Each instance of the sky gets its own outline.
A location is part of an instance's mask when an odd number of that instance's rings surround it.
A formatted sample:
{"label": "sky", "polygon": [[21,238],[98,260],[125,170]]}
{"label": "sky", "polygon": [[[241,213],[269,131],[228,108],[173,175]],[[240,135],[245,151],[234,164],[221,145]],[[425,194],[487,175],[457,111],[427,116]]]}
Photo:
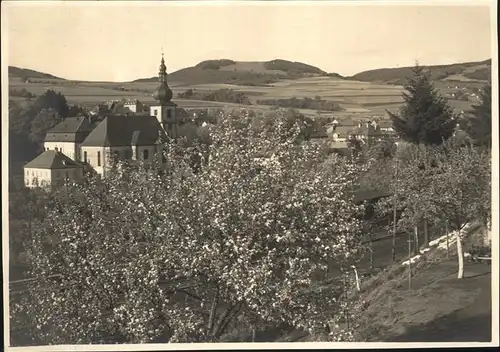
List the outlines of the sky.
{"label": "sky", "polygon": [[100,81],[127,81],[156,75],[163,47],[168,72],[195,65],[203,60],[224,58],[239,61],[265,61],[278,58],[310,64],[329,72],[351,75],[366,70],[387,67],[410,66],[417,60],[423,65],[486,60],[491,57],[491,17],[487,2],[464,1],[470,6],[445,5],[441,0],[441,6],[404,5],[342,4],[337,2],[303,3],[289,1],[264,3],[260,2],[199,1],[147,2],[54,2],[49,3],[29,2],[2,2],[2,20],[7,35],[8,65],[33,69],[69,79]]}

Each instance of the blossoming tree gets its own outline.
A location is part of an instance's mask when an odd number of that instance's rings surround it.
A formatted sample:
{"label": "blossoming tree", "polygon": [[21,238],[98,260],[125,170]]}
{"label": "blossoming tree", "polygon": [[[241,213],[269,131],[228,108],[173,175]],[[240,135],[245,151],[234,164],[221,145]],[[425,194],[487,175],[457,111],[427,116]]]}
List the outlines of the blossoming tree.
{"label": "blossoming tree", "polygon": [[261,324],[286,324],[309,331],[319,331],[341,314],[342,278],[337,278],[329,290],[314,290],[314,276],[325,271],[329,262],[348,268],[361,254],[360,207],[355,204],[353,191],[359,167],[340,157],[329,153],[325,145],[296,142],[301,132],[298,124],[291,125],[285,116],[278,114],[271,126],[254,129],[251,116],[244,111],[238,115],[224,115],[211,129],[210,159],[194,172],[190,165],[191,155],[177,144],[169,144],[166,153],[167,167],[162,170],[152,165],[119,165],[110,176],[102,180],[90,179],[83,185],[69,185],[55,196],[57,203],[35,227],[30,255],[35,281],[21,309],[33,319],[32,333],[41,343],[168,342],[220,341],[226,333],[240,326],[257,326]]}

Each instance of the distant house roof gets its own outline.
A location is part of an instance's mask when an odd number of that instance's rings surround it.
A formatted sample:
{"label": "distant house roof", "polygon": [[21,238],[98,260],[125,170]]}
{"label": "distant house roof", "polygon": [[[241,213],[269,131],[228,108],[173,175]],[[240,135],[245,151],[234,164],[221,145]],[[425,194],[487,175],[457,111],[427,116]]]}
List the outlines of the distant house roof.
{"label": "distant house roof", "polygon": [[92,125],[88,118],[81,116],[76,117],[68,117],[48,131],[44,141],[65,142],[81,142],[85,137],[92,129]]}
{"label": "distant house roof", "polygon": [[27,168],[50,169],[61,169],[76,168],[83,166],[68,157],[62,153],[58,151],[52,150],[47,150],[28,163],[23,167]]}
{"label": "distant house roof", "polygon": [[348,126],[340,125],[336,127],[334,132],[332,133],[336,133],[339,137],[343,138],[347,137],[352,130],[353,130],[353,126]]}
{"label": "distant house roof", "polygon": [[153,145],[157,143],[159,136],[166,141],[167,136],[155,116],[127,116],[115,115],[105,117],[89,135],[83,142],[81,146],[119,146],[142,145]]}

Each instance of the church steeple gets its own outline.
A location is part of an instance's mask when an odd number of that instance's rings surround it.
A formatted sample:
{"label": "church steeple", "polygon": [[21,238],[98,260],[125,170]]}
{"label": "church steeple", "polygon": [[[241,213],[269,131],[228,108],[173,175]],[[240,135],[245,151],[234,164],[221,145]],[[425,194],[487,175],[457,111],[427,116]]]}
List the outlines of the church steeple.
{"label": "church steeple", "polygon": [[163,105],[168,104],[171,100],[173,96],[172,90],[169,87],[167,81],[167,75],[165,61],[164,62],[163,52],[161,62],[159,69],[159,85],[157,90],[154,94],[153,97]]}
{"label": "church steeple", "polygon": [[158,74],[159,80],[158,87],[153,96],[157,101],[159,105],[151,106],[150,109],[151,115],[156,117],[158,121],[169,137],[176,139],[178,135],[178,127],[181,121],[178,119],[176,111],[177,105],[171,101],[173,94],[167,83],[167,71],[164,58],[162,52],[162,56]]}
{"label": "church steeple", "polygon": [[162,56],[161,63],[159,69],[159,81],[161,82],[165,81],[166,82],[167,73],[166,72],[166,67],[164,59],[164,55],[162,52]]}

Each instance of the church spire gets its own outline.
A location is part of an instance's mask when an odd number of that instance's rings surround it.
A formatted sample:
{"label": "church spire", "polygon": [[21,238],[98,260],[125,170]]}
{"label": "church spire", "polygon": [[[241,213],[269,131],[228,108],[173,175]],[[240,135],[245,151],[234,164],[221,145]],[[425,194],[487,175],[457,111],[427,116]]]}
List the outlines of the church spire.
{"label": "church spire", "polygon": [[162,51],[161,65],[160,63],[159,72],[159,76],[160,82],[162,81],[166,81],[166,77],[167,75],[166,71],[166,67],[164,59],[164,55]]}
{"label": "church spire", "polygon": [[156,100],[163,104],[169,103],[173,96],[173,94],[167,83],[167,75],[165,62],[163,52],[162,53],[161,63],[159,69],[159,85],[157,90],[153,96]]}

